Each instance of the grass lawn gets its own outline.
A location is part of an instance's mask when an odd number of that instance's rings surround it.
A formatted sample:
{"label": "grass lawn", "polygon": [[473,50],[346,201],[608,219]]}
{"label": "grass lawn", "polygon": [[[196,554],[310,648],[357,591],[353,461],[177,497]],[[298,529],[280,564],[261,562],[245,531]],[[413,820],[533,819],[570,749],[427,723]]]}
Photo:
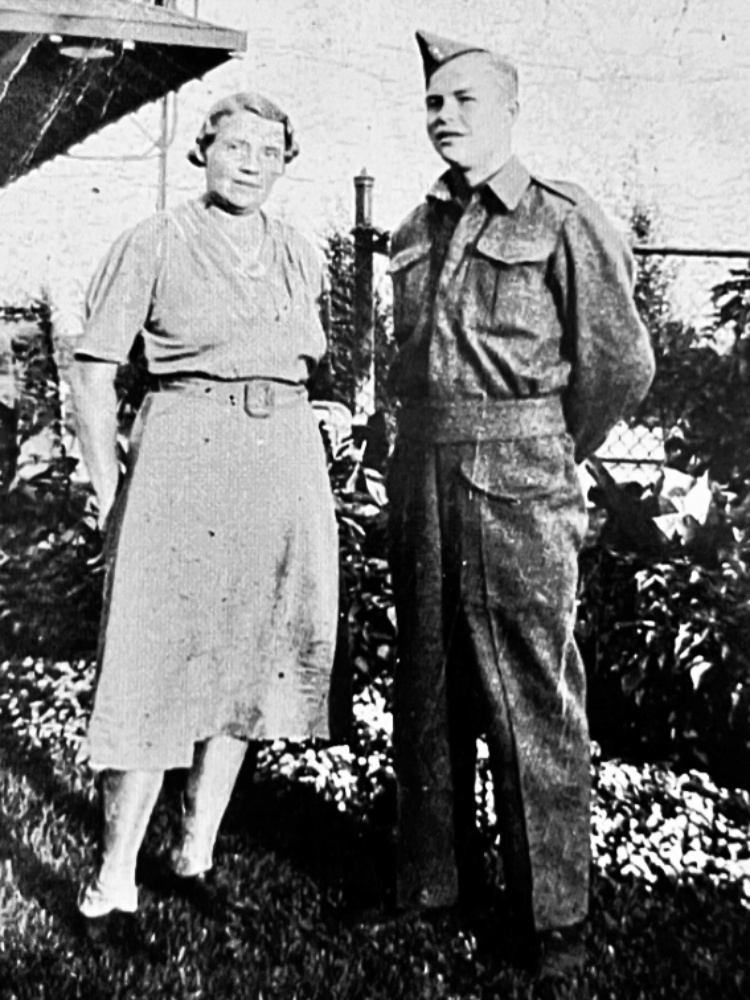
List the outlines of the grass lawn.
{"label": "grass lawn", "polygon": [[[75,910],[76,888],[94,864],[98,818],[95,783],[74,758],[90,692],[91,668],[84,664],[61,664],[29,659],[3,663],[0,679],[0,919],[0,1000],[191,998],[419,1000],[426,998],[501,1000],[534,996],[533,984],[501,959],[502,917],[489,911],[386,926],[358,925],[350,910],[382,901],[391,850],[391,780],[387,717],[375,694],[363,695],[357,702],[357,745],[352,749],[273,748],[263,754],[255,780],[242,780],[220,836],[217,859],[224,881],[245,908],[227,927],[213,924],[180,899],[160,896],[154,874],[176,831],[180,773],[168,779],[142,854],[141,898],[136,941],[127,936],[93,945],[78,932]],[[592,828],[595,861],[587,975],[590,997],[605,1000],[648,998],[727,1000],[750,997],[749,803],[746,794],[719,789],[704,775],[598,761],[594,770],[597,793]],[[487,866],[491,875],[497,856],[488,831]],[[487,832],[485,786],[480,787],[482,826]]]}

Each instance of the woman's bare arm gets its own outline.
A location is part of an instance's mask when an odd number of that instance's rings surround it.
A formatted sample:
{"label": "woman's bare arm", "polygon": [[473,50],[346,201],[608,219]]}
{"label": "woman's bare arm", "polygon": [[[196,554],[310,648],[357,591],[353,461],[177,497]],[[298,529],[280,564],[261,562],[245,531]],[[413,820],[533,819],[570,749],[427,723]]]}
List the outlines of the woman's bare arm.
{"label": "woman's bare arm", "polygon": [[72,371],[72,385],[77,417],[78,432],[83,456],[99,503],[99,526],[103,527],[112,505],[118,485],[119,471],[116,445],[117,431],[117,401],[115,387],[116,363],[83,358],[77,360]]}

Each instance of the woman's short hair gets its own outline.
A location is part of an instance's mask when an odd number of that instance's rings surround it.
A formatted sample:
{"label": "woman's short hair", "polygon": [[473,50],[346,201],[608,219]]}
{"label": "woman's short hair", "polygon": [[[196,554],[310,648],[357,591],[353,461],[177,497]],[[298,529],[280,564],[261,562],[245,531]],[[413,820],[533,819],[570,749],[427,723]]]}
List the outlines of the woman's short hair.
{"label": "woman's short hair", "polygon": [[274,103],[260,94],[249,92],[239,92],[220,100],[211,108],[203,122],[195,140],[195,144],[188,154],[189,161],[196,166],[204,167],[206,163],[205,152],[213,142],[218,132],[221,120],[241,112],[251,112],[264,119],[281,123],[284,127],[285,163],[290,163],[299,153],[299,147],[296,141],[292,125],[287,115]]}

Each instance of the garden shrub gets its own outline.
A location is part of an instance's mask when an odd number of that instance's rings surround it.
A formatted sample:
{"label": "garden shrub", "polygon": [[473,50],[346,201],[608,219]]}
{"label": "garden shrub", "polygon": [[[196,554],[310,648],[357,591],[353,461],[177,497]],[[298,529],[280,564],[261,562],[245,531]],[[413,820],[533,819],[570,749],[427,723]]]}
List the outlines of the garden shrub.
{"label": "garden shrub", "polygon": [[[699,331],[673,319],[668,298],[669,272],[657,259],[641,259],[636,294],[643,318],[651,333],[657,359],[655,382],[636,419],[663,427],[667,433],[667,466],[696,477],[705,475],[713,496],[705,524],[697,524],[688,515],[682,537],[664,538],[652,519],[666,512],[658,490],[631,483],[595,495],[607,513],[604,530],[582,555],[578,636],[589,680],[589,705],[592,733],[607,754],[629,754],[645,760],[668,759],[683,766],[704,766],[725,782],[750,788],[750,543],[748,512],[750,489],[750,368],[748,364],[750,273],[743,269],[713,290],[717,314],[713,330]],[[633,229],[640,239],[650,236],[649,215],[636,212]]]}
{"label": "garden shrub", "polygon": [[[354,412],[357,392],[369,373],[369,358],[358,337],[354,321],[354,266],[355,250],[353,237],[334,232],[327,237],[326,257],[330,279],[330,314],[327,321],[329,345],[329,377],[325,382],[312,385],[312,398],[333,400],[342,403]],[[387,375],[395,350],[395,342],[392,335],[389,311],[376,288],[373,295],[374,327],[375,406],[378,411],[390,412],[393,407]]]}
{"label": "garden shrub", "polygon": [[2,486],[4,493],[10,487],[17,471],[27,481],[33,480],[37,489],[44,485],[47,490],[67,491],[72,464],[65,455],[63,410],[57,357],[53,342],[49,310],[44,303],[39,302],[23,307],[3,307],[0,311],[0,322],[4,332],[2,365],[4,385],[2,412]]}
{"label": "garden shrub", "polygon": [[746,653],[750,645],[750,589],[746,566],[705,567],[683,552],[661,557],[612,551],[601,546],[585,554],[582,561],[582,590],[577,633],[587,669],[592,737],[599,742],[605,755],[625,756],[642,761],[668,760],[683,767],[702,767],[728,786],[750,787],[750,672]]}

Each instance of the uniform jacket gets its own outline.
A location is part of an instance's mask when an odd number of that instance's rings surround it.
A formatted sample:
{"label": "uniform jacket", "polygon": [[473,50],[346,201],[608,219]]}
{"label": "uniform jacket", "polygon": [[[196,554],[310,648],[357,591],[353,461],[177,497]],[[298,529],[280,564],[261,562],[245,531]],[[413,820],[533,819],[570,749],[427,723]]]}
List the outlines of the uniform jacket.
{"label": "uniform jacket", "polygon": [[597,205],[579,187],[568,183],[551,183],[532,176],[514,156],[464,204],[454,194],[450,172],[443,175],[393,235],[391,269],[394,286],[394,330],[399,349],[392,372],[395,391],[403,400],[445,402],[469,398],[515,400],[558,394],[562,397],[567,427],[574,439],[579,462],[602,444],[612,426],[641,402],[653,378],[654,361],[648,335],[638,316],[633,297],[633,259],[625,243]]}

